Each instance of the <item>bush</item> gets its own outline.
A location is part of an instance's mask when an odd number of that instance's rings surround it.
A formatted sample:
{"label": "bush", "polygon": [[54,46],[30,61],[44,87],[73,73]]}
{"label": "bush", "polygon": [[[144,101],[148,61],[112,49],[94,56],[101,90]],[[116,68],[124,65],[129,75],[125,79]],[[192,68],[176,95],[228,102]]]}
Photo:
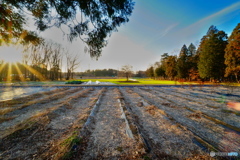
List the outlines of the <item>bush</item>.
{"label": "bush", "polygon": [[64,84],[82,84],[84,82],[80,81],[69,81]]}

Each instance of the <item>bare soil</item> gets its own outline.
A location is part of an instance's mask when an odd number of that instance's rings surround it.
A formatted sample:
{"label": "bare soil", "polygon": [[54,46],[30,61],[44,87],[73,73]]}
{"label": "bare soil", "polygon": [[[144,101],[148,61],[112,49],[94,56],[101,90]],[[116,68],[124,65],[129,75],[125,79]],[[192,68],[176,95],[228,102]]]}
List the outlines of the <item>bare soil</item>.
{"label": "bare soil", "polygon": [[228,108],[225,104],[229,101],[239,101],[239,88],[231,89],[220,87],[146,87],[115,87],[79,87],[56,89],[34,94],[24,97],[0,102],[0,159],[82,159],[86,160],[95,159],[206,159],[223,159],[228,157],[210,157],[210,151],[221,152],[240,152],[240,123],[239,112]]}

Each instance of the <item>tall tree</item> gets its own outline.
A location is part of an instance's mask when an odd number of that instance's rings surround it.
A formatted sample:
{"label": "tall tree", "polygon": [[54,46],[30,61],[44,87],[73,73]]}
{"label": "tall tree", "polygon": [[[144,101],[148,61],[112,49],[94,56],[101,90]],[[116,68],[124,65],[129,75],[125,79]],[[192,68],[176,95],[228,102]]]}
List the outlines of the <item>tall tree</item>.
{"label": "tall tree", "polygon": [[155,73],[157,77],[161,77],[166,78],[166,72],[165,74],[166,70],[166,60],[169,56],[168,53],[163,53],[165,54],[161,55],[160,65],[155,69]]}
{"label": "tall tree", "polygon": [[154,76],[154,67],[152,66],[150,67],[146,70],[146,72],[147,76],[151,78],[155,77]]}
{"label": "tall tree", "polygon": [[199,77],[198,69],[197,65],[199,58],[195,45],[191,43],[188,48],[188,58],[187,62],[188,66],[188,72],[189,80],[197,80]]}
{"label": "tall tree", "polygon": [[188,56],[192,56],[196,54],[196,46],[195,45],[191,43],[188,48]]}
{"label": "tall tree", "polygon": [[235,75],[236,79],[238,82],[239,83],[240,64],[240,23],[238,23],[238,24],[234,29],[231,35],[228,40],[229,42],[225,50],[225,63],[227,67],[226,68],[225,76],[234,75]]}
{"label": "tall tree", "polygon": [[177,58],[177,63],[176,67],[177,71],[177,74],[179,78],[187,78],[188,74],[188,68],[189,70],[187,61],[188,59],[188,54],[189,52],[185,44],[184,44],[182,48],[181,49],[179,56],[178,60]]}
{"label": "tall tree", "polygon": [[177,74],[176,67],[177,61],[177,57],[175,56],[168,56],[168,58],[166,60],[166,74],[171,80],[174,79],[174,78]]}
{"label": "tall tree", "polygon": [[78,57],[76,54],[75,56],[71,54],[67,51],[66,50],[65,54],[67,61],[67,71],[66,80],[69,80],[71,76],[72,80],[73,78],[73,74],[75,69],[79,66],[80,62],[78,61]]}
{"label": "tall tree", "polygon": [[[87,44],[87,50],[91,57],[95,57],[98,58],[101,54],[102,49],[106,44],[107,39],[111,34],[112,32],[117,30],[120,25],[129,21],[129,17],[133,11],[134,3],[132,0],[67,0],[5,0],[1,0],[0,6],[5,6],[12,7],[15,12],[6,12],[6,15],[2,15],[5,17],[11,16],[16,13],[19,18],[14,19],[21,19],[21,25],[26,21],[25,14],[31,13],[39,30],[43,31],[54,26],[59,28],[63,25],[67,26],[70,32],[66,33],[70,41],[72,41],[76,38],[80,37],[82,41]],[[25,12],[27,9],[27,13]]]}
{"label": "tall tree", "polygon": [[228,42],[227,41],[227,34],[223,31],[219,31],[215,26],[211,26],[208,31],[206,35],[202,38],[202,41],[199,47],[199,52],[198,50],[199,58],[198,66],[200,77],[203,78],[219,79],[224,76],[225,68],[224,60],[225,49]]}

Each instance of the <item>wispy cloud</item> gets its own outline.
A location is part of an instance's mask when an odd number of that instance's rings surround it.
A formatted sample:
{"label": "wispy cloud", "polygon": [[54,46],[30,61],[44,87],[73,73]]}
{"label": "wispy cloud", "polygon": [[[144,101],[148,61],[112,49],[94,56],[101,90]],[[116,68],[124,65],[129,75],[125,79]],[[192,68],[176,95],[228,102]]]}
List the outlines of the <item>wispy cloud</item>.
{"label": "wispy cloud", "polygon": [[173,24],[169,26],[162,32],[160,33],[162,34],[158,35],[157,39],[158,38],[159,39],[167,35],[169,32],[170,31],[178,25],[180,23],[176,23],[174,24]]}
{"label": "wispy cloud", "polygon": [[204,18],[199,20],[199,21],[196,22],[185,28],[184,31],[189,31],[193,29],[199,28],[209,23],[210,22],[214,21],[216,19],[221,18],[221,21],[225,21],[222,17],[229,14],[230,13],[231,13],[238,10],[240,11],[240,2],[236,2],[238,3],[235,3],[219,11]]}
{"label": "wispy cloud", "polygon": [[166,27],[163,31],[159,33],[160,32],[155,32],[160,34],[157,34],[153,37],[151,39],[145,46],[146,47],[158,41],[162,38],[164,37],[172,30],[178,25],[179,25],[179,23],[176,23],[172,24]]}

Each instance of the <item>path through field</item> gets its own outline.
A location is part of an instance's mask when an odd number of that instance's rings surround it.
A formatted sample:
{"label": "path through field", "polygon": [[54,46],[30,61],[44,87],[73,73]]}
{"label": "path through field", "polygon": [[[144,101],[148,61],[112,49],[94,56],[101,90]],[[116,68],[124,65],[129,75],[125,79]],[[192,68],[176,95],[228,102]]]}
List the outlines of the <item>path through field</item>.
{"label": "path through field", "polygon": [[73,87],[55,88],[23,97],[19,97],[15,99],[0,102],[0,159],[102,159],[204,159],[212,159],[218,157],[210,157],[210,151],[221,152],[240,152],[240,112],[228,108],[225,104],[229,101],[240,101],[240,88],[230,89],[223,87],[176,87],[172,86],[152,87],[119,87],[115,86],[109,87],[96,87]]}

